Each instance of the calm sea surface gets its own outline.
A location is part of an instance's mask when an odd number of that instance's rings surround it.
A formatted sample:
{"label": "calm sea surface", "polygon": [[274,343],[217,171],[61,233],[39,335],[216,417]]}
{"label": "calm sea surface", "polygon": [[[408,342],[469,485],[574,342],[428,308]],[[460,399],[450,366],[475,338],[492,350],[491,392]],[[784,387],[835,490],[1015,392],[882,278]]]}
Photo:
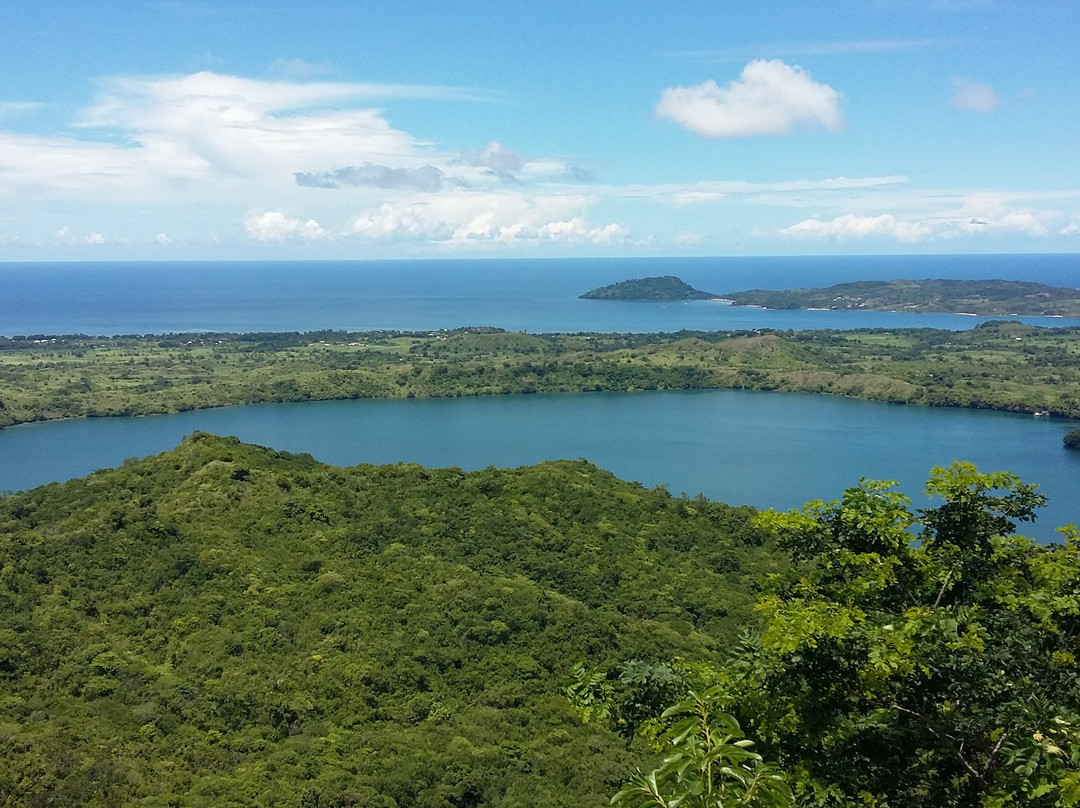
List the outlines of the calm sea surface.
{"label": "calm sea surface", "polygon": [[[0,335],[65,334],[113,335],[199,331],[422,330],[484,325],[536,332],[668,332],[680,330],[797,329],[884,327],[929,327],[961,330],[975,326],[984,319],[954,315],[811,311],[771,312],[708,301],[666,304],[578,300],[579,295],[595,287],[637,277],[674,274],[695,287],[718,294],[752,288],[784,288],[829,285],[843,281],[898,278],[1021,279],[1065,286],[1080,286],[1080,255],[928,256],[633,259],[494,260],[219,263],[128,263],[0,264]],[[1050,318],[1022,318],[1026,322],[1053,326],[1077,322]]]}
{"label": "calm sea surface", "polygon": [[[1052,504],[1029,534],[1050,540],[1053,526],[1080,521],[1080,454],[1063,451],[1060,440],[1071,424],[998,413],[914,408],[807,395],[729,391],[555,395],[419,401],[359,401],[251,406],[136,419],[102,419],[27,425],[0,431],[0,490],[16,490],[65,479],[171,448],[195,428],[313,456],[333,464],[408,462],[468,468],[530,464],[544,459],[584,457],[625,478],[738,504],[791,508],[811,498],[834,498],[861,476],[899,480],[908,494],[918,493],[930,467],[959,459],[973,460],[984,470],[1007,469],[1042,485]],[[1076,255],[303,262],[0,264],[0,334],[138,334],[194,331],[423,330],[482,325],[537,332],[669,332],[684,329],[710,330],[899,327],[971,328],[986,319],[967,316],[862,312],[772,312],[705,301],[671,304],[582,301],[577,296],[595,287],[635,277],[674,274],[697,288],[720,294],[750,288],[822,286],[850,280],[899,278],[1020,279],[1064,286],[1080,286],[1080,256]],[[1053,326],[1079,324],[1076,320],[1024,317],[1025,322]]]}
{"label": "calm sea surface", "polygon": [[896,480],[915,499],[932,466],[965,458],[986,471],[1007,469],[1041,486],[1052,502],[1036,524],[1021,532],[1049,541],[1055,527],[1080,520],[1080,454],[1064,450],[1061,441],[1069,423],[995,412],[909,407],[814,395],[723,390],[567,394],[441,399],[339,401],[247,406],[132,419],[95,419],[31,424],[0,430],[0,489],[16,490],[120,464],[127,456],[143,456],[171,448],[196,428],[290,451],[307,453],[332,464],[414,462],[433,467],[456,466],[468,469],[532,464],[547,459],[584,457],[625,479],[736,504],[789,508],[814,498],[832,499],[861,477]]}

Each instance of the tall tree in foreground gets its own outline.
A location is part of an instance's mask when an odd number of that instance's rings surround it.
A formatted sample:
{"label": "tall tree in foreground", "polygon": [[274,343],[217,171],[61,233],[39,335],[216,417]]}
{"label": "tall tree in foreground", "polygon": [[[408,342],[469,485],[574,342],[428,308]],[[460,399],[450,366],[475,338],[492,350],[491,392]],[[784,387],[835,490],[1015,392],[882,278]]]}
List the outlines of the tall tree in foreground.
{"label": "tall tree in foreground", "polygon": [[1080,535],[1070,527],[1062,545],[1040,546],[1011,534],[1045,499],[1009,473],[980,474],[971,463],[955,463],[947,469],[934,469],[926,490],[942,504],[919,511],[889,483],[863,482],[834,503],[816,502],[789,514],[769,512],[761,517],[806,567],[799,581],[775,585],[758,603],[765,620],[760,636],[748,641],[727,671],[726,705],[761,743],[765,754],[793,774],[800,805],[952,806],[1080,805]]}

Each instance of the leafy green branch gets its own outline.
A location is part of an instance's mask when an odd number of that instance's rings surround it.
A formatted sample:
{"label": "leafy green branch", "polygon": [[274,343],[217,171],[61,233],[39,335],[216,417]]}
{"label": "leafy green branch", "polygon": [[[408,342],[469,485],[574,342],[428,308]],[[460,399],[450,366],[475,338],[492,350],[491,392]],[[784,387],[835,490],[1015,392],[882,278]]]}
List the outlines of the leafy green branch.
{"label": "leafy green branch", "polygon": [[733,808],[739,806],[758,808],[774,808],[794,805],[792,792],[783,775],[751,749],[754,743],[746,738],[734,717],[715,709],[722,693],[718,687],[701,694],[690,693],[688,698],[663,712],[663,719],[678,719],[662,736],[664,756],[661,766],[649,772],[638,772],[612,799],[612,804],[624,808],[648,808],[655,805],[664,808]]}

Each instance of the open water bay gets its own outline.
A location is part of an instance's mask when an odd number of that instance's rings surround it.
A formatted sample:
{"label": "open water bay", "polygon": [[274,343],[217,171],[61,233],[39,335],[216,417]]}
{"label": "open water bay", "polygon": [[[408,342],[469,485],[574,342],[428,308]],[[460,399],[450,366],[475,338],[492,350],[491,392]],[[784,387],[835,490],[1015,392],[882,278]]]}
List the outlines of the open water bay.
{"label": "open water bay", "polygon": [[912,407],[805,394],[720,390],[531,395],[441,399],[333,401],[245,406],[141,418],[95,419],[28,424],[0,431],[0,490],[18,490],[87,474],[94,469],[119,465],[127,457],[149,455],[172,448],[189,432],[202,430],[288,451],[307,452],[322,461],[338,465],[405,462],[476,469],[490,465],[509,467],[562,458],[585,458],[623,478],[730,503],[787,509],[814,498],[833,499],[861,477],[897,480],[918,506],[930,503],[919,493],[931,467],[960,459],[973,461],[983,471],[1006,469],[1040,485],[1051,501],[1035,525],[1022,526],[1021,532],[1046,541],[1056,538],[1055,527],[1080,520],[1080,453],[1064,451],[1061,440],[1070,423],[996,412]]}
{"label": "open water bay", "polygon": [[[697,288],[718,294],[752,288],[823,286],[846,281],[896,278],[1019,279],[1073,287],[1080,276],[1080,255],[949,255],[925,256],[616,259],[215,262],[113,262],[38,264],[0,263],[0,335],[153,334],[199,331],[428,330],[480,325],[535,332],[672,332],[680,330],[829,329],[926,327],[965,331],[990,318],[951,314],[857,311],[769,311],[708,300],[667,303],[580,300],[578,296],[592,288],[636,277],[676,275]],[[1042,317],[1015,317],[1021,321],[1044,326],[1076,325],[1076,320]]]}

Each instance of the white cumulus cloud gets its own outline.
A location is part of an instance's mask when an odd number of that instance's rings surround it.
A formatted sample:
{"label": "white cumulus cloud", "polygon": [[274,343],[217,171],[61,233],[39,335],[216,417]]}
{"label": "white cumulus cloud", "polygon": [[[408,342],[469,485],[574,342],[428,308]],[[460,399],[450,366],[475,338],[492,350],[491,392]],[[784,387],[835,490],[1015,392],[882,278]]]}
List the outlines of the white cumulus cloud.
{"label": "white cumulus cloud", "polygon": [[1006,195],[992,192],[983,192],[969,195],[965,198],[961,208],[949,224],[952,228],[961,232],[1002,232],[1022,234],[1032,236],[1044,236],[1049,234],[1051,221],[1057,217],[1057,212],[1014,206]]}
{"label": "white cumulus cloud", "polygon": [[550,222],[542,226],[537,233],[541,239],[570,243],[588,243],[602,245],[611,245],[624,240],[630,235],[622,225],[615,223],[597,227],[592,225],[585,217],[579,216],[569,220]]}
{"label": "white cumulus cloud", "polygon": [[378,241],[445,241],[451,238],[454,232],[451,226],[432,215],[427,205],[414,203],[385,203],[378,208],[359,215],[352,223],[348,231],[351,235]]}
{"label": "white cumulus cloud", "polygon": [[380,90],[367,84],[264,81],[205,72],[179,77],[139,77],[115,78],[104,81],[96,102],[84,112],[80,124],[87,128],[113,128],[128,132],[136,139],[141,154],[157,171],[251,177],[279,171],[291,177],[292,171],[307,164],[354,158],[356,154],[409,154],[418,148],[417,142],[406,133],[393,129],[376,109],[325,109],[357,101]]}
{"label": "white cumulus cloud", "polygon": [[664,90],[655,110],[657,117],[669,118],[699,136],[732,138],[783,134],[801,125],[818,126],[831,131],[839,130],[843,124],[839,93],[827,84],[818,83],[801,67],[789,65],[780,60],[756,60],[747,64],[739,78],[722,87],[712,80],[690,87],[673,87]]}
{"label": "white cumulus cloud", "polygon": [[462,163],[470,166],[490,169],[497,172],[513,173],[521,170],[525,164],[525,160],[519,153],[507,148],[497,141],[491,141],[482,150],[462,150],[459,158]]}
{"label": "white cumulus cloud", "polygon": [[1080,235],[1080,216],[1076,220],[1068,223],[1059,229],[1058,234],[1064,236],[1069,236]]}
{"label": "white cumulus cloud", "polygon": [[107,240],[103,234],[97,231],[92,231],[84,236],[78,236],[70,227],[65,225],[59,228],[54,235],[54,239],[57,243],[69,246],[84,245],[89,245],[93,246],[105,244]]}
{"label": "white cumulus cloud", "polygon": [[279,242],[295,239],[307,241],[325,238],[329,235],[315,219],[302,220],[288,217],[280,211],[268,211],[260,214],[254,214],[246,219],[244,223],[245,234],[251,239],[264,242]]}
{"label": "white cumulus cloud", "polygon": [[582,180],[591,178],[590,173],[584,169],[559,159],[551,158],[527,159],[517,152],[496,141],[491,141],[482,150],[462,150],[454,161],[457,164],[485,170],[498,176],[513,179],[532,179],[548,177],[570,176]]}

